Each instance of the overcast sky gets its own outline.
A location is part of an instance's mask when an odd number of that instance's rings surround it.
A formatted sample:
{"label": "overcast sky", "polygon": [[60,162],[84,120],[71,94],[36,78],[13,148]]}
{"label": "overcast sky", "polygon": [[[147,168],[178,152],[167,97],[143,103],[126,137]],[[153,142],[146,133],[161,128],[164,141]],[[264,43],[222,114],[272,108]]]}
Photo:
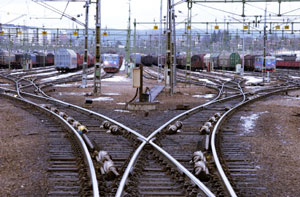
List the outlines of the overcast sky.
{"label": "overcast sky", "polygon": [[[41,6],[30,0],[0,0],[0,23],[6,23],[20,16],[24,15],[24,16],[10,23],[18,25],[26,25],[42,27],[43,26],[51,28],[79,28],[83,28],[67,18],[59,19],[61,16]],[[237,15],[241,15],[242,11],[242,3],[229,3],[215,4],[207,3],[200,5],[193,5],[192,16],[194,14],[193,21],[214,21],[218,22],[226,20],[227,21],[243,20]],[[102,0],[102,28],[109,28],[126,29],[128,24],[128,0]],[[134,18],[136,18],[138,22],[148,22],[159,21],[160,11],[160,0],[131,0],[132,23]],[[83,22],[85,21],[85,9],[83,8],[84,2],[70,2],[66,10],[66,13],[77,18],[79,20]],[[246,4],[246,15],[263,15],[264,13],[265,3],[254,3],[250,4]],[[186,17],[187,7],[185,3],[184,4],[176,6],[177,21],[184,21]],[[300,3],[282,3],[281,13],[283,13],[300,7]],[[269,14],[278,14],[278,3],[268,3],[267,9]],[[51,2],[47,1],[48,4],[62,11],[65,9],[67,2]],[[90,7],[90,27],[94,27],[95,23],[94,17],[96,7],[94,3]],[[273,18],[273,20],[286,21],[287,19],[300,22],[299,17],[290,16],[283,18]],[[154,25],[138,25],[138,28],[144,28],[142,29],[152,28]],[[163,15],[166,15],[166,0],[164,0],[163,11]],[[289,15],[300,15],[300,10],[290,13]],[[216,10],[203,6],[208,6],[223,10],[223,11]],[[205,26],[193,25],[198,28],[205,28]],[[220,25],[220,29],[222,29],[224,25]],[[78,18],[76,16],[78,15],[83,15]],[[59,18],[57,19],[48,19],[50,18]],[[254,20],[253,16],[250,20]],[[177,3],[179,0],[175,0]]]}

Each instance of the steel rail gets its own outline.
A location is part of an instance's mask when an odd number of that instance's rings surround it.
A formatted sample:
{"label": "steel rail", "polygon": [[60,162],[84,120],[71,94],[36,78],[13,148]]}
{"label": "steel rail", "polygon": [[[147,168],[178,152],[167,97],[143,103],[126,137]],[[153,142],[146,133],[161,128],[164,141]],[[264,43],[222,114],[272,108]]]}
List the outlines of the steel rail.
{"label": "steel rail", "polygon": [[29,104],[34,106],[39,109],[42,110],[46,111],[57,118],[66,125],[68,126],[68,127],[73,133],[76,137],[77,141],[78,140],[81,147],[83,151],[85,158],[85,159],[87,162],[89,170],[89,173],[93,190],[93,197],[99,197],[99,192],[98,183],[95,170],[91,156],[86,145],[84,141],[80,135],[67,121],[57,114],[36,104],[36,103],[20,98],[16,98],[9,95],[3,94],[4,95]]}
{"label": "steel rail", "polygon": [[[289,87],[285,87],[287,88],[279,90],[269,93],[268,93],[259,97],[243,102],[240,103],[233,108],[223,114],[216,124],[212,132],[211,137],[211,147],[215,164],[222,179],[224,184],[225,184],[226,188],[229,193],[231,197],[235,197],[237,196],[230,183],[223,169],[218,156],[215,143],[216,135],[218,132],[221,125],[227,118],[227,117],[237,109],[242,106],[257,99],[262,98],[268,95],[275,94],[282,91],[286,91]],[[245,95],[244,92],[243,95]]]}
{"label": "steel rail", "polygon": [[176,167],[188,177],[190,178],[192,182],[193,182],[208,196],[213,197],[215,196],[201,181],[197,178],[188,170],[168,153],[160,147],[153,142],[154,139],[155,141],[155,138],[153,138],[149,141],[149,145],[150,144],[160,152],[166,157],[174,164],[176,165]]}
{"label": "steel rail", "polygon": [[[220,97],[223,90],[223,84],[221,89],[219,89],[219,93],[217,97],[211,101],[206,104],[202,105],[201,105],[179,115],[169,121],[163,125],[158,129],[153,132],[138,148],[135,152],[133,157],[131,159],[125,171],[126,173],[123,174],[120,184],[117,191],[116,197],[121,197],[123,191],[130,172],[134,165],[138,156],[142,150],[146,143],[150,143],[150,141],[153,137],[154,136],[164,128],[170,124],[170,123],[179,118],[191,112],[201,108],[210,104]],[[173,159],[175,160],[174,157]]]}
{"label": "steel rail", "polygon": [[[66,106],[81,110],[88,113],[104,119],[113,123],[126,130],[135,135],[140,139],[143,141],[146,141],[146,138],[142,135],[126,126],[108,117],[98,113],[81,107],[73,104],[58,100],[45,94],[40,88],[38,88],[40,91],[44,96],[40,96],[29,93],[24,92],[20,91],[21,94],[24,94],[28,96],[37,97],[41,99],[50,100],[54,102],[56,102]],[[4,76],[1,77],[3,77],[14,82],[15,82],[14,80]],[[5,89],[11,91],[15,91],[6,88],[2,88],[0,89]],[[21,98],[21,95],[20,96]]]}

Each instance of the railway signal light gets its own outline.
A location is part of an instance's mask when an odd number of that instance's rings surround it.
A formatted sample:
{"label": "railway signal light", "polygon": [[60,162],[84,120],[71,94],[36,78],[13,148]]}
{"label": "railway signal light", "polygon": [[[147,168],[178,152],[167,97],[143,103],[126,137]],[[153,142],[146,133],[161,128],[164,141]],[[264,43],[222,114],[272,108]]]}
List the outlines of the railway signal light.
{"label": "railway signal light", "polygon": [[285,30],[289,30],[289,25],[285,25],[284,28]]}
{"label": "railway signal light", "polygon": [[191,26],[187,26],[187,30],[190,30],[191,28]]}
{"label": "railway signal light", "polygon": [[249,28],[250,27],[246,25],[244,26],[243,27],[244,30],[248,30]]}
{"label": "railway signal light", "polygon": [[73,36],[78,36],[78,32],[73,32]]}
{"label": "railway signal light", "polygon": [[156,30],[158,30],[158,26],[156,24],[153,29]]}
{"label": "railway signal light", "polygon": [[217,25],[213,28],[216,30],[220,29],[219,28],[219,26]]}
{"label": "railway signal light", "polygon": [[47,35],[47,33],[48,32],[44,31],[43,30],[42,35]]}

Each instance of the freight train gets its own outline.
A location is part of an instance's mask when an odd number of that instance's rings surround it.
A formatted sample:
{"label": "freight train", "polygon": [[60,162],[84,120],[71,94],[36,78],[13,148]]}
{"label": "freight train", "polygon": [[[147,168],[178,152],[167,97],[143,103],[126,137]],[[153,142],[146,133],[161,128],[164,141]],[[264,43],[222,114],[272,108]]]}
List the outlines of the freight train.
{"label": "freight train", "polygon": [[50,52],[46,54],[46,53],[35,51],[31,53],[19,52],[9,52],[5,50],[0,50],[0,67],[3,68],[8,68],[10,63],[11,68],[14,69],[21,69],[23,61],[27,60],[32,66],[33,67],[45,66],[54,65],[54,54]]}

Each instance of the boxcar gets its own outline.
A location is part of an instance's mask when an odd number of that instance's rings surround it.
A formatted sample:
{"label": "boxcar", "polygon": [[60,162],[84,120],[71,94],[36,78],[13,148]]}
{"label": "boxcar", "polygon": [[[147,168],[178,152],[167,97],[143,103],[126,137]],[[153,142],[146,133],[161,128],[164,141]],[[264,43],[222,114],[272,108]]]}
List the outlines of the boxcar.
{"label": "boxcar", "polygon": [[65,71],[74,70],[78,69],[77,62],[77,55],[74,50],[68,49],[62,49],[64,48],[56,50],[55,55],[55,65],[57,70],[61,71]]}
{"label": "boxcar", "polygon": [[223,51],[219,56],[219,65],[222,69],[226,70],[230,70],[230,59],[231,53],[226,51]]}
{"label": "boxcar", "polygon": [[192,71],[199,70],[203,70],[205,69],[204,58],[205,54],[196,54],[192,56],[191,59],[191,69]]}
{"label": "boxcar", "polygon": [[54,54],[52,53],[47,53],[46,60],[46,64],[47,66],[54,65]]}
{"label": "boxcar", "polygon": [[211,62],[214,69],[216,69],[220,68],[219,59],[220,53],[212,53],[210,59],[211,57]]}
{"label": "boxcar", "polygon": [[176,58],[176,67],[178,68],[185,69],[186,67],[186,55],[184,54],[179,54],[181,55],[177,55]]}

